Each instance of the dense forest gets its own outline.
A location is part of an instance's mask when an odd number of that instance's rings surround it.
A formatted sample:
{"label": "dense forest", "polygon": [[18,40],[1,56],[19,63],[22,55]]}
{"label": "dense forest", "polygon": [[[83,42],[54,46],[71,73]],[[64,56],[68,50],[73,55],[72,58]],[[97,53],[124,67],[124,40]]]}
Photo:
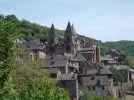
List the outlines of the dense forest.
{"label": "dense forest", "polygon": [[[9,15],[3,16],[5,15],[0,15],[0,19],[4,19],[8,21],[12,21],[11,22],[16,24],[17,26],[15,27],[17,27],[14,33],[14,35],[23,37],[24,39],[28,41],[31,40],[35,40],[40,41],[44,43],[47,41],[48,34],[50,30],[50,27],[44,26],[39,25],[35,23],[32,23],[24,19],[20,20],[14,15]],[[100,44],[101,48],[101,53],[104,54],[110,49],[108,48],[113,48],[119,50],[123,52],[128,56],[129,55],[134,55],[134,41],[127,41],[123,40],[125,41],[110,42],[106,42],[104,43],[99,40],[96,40],[89,37],[80,35],[78,33],[78,35],[80,38],[85,40],[89,42],[95,42]],[[56,29],[56,31],[59,36],[63,36],[64,32],[64,30],[62,30]]]}

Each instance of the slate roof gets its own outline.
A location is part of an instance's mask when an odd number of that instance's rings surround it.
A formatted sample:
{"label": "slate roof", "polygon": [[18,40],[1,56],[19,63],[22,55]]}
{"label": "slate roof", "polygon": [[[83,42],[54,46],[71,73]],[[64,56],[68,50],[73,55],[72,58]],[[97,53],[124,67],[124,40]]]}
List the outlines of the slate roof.
{"label": "slate roof", "polygon": [[[101,68],[103,69],[100,69],[100,75],[112,75],[112,72],[105,68]],[[94,70],[90,69],[92,70],[87,70],[87,75],[94,75],[98,73],[97,69],[92,69]]]}
{"label": "slate roof", "polygon": [[98,73],[98,69],[100,69],[100,73],[98,74],[103,75],[112,75],[111,71],[110,71],[106,68],[104,68],[104,67],[97,63],[92,63],[90,60],[89,62],[88,60],[87,65],[85,65],[87,70],[86,71],[85,75],[94,75]]}
{"label": "slate roof", "polygon": [[107,62],[112,64],[113,63],[119,63],[117,62],[109,55],[102,56],[101,54],[101,61],[109,61]]}
{"label": "slate roof", "polygon": [[76,57],[77,61],[86,61],[86,60],[80,53],[76,53],[78,54],[75,54],[75,59]]}
{"label": "slate roof", "polygon": [[70,80],[76,80],[77,79],[77,75],[75,74],[59,74],[58,73],[57,80],[63,81]]}
{"label": "slate roof", "polygon": [[120,65],[115,68],[118,70],[128,70],[129,68],[129,66],[124,65]]}
{"label": "slate roof", "polygon": [[49,71],[48,72],[51,74],[58,73],[59,69],[60,68],[51,68],[47,70]]}
{"label": "slate roof", "polygon": [[72,30],[75,37],[78,38],[76,31],[72,23]]}
{"label": "slate roof", "polygon": [[24,44],[25,45],[25,49],[28,51],[29,50],[45,50],[45,45],[42,44],[38,42],[34,41],[30,41]]}
{"label": "slate roof", "polygon": [[56,67],[54,68],[58,67],[57,68],[61,67],[65,67],[68,61],[67,57],[65,56],[47,56],[44,60],[44,65],[43,63],[41,67],[43,68],[47,67],[45,68],[50,67]]}
{"label": "slate roof", "polygon": [[26,43],[26,40],[23,38],[18,38],[22,43]]}
{"label": "slate roof", "polygon": [[91,51],[77,51],[80,53],[85,54],[83,53],[89,54],[87,53],[92,54],[95,52]]}
{"label": "slate roof", "polygon": [[134,73],[134,70],[133,69],[129,69],[129,71]]}
{"label": "slate roof", "polygon": [[78,50],[79,52],[82,51],[94,51],[96,49],[93,47],[89,47],[91,48],[80,48],[80,50]]}
{"label": "slate roof", "polygon": [[82,62],[83,60],[83,62],[87,60],[79,53],[74,54],[74,55],[70,53],[65,53],[65,57],[66,55],[68,59],[72,61],[76,61],[80,62],[81,61]]}
{"label": "slate roof", "polygon": [[106,56],[102,56],[101,54],[101,61],[106,61],[111,59]]}
{"label": "slate roof", "polygon": [[[92,76],[88,77],[82,77],[82,82],[83,84],[81,85],[86,86],[97,86],[95,85],[107,86],[108,84],[108,77],[106,76]],[[99,85],[98,83],[99,80]]]}
{"label": "slate roof", "polygon": [[118,55],[120,55],[120,53],[115,49],[110,49],[112,52]]}

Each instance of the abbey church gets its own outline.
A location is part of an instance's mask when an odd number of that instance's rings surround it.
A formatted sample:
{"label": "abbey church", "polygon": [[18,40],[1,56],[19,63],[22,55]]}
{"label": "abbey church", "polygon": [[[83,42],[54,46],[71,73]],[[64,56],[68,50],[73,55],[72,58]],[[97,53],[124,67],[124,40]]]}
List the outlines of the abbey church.
{"label": "abbey church", "polygon": [[73,25],[69,24],[71,23],[69,21],[68,24],[64,34],[64,37],[61,37],[57,35],[54,25],[52,24],[50,31],[50,33],[48,35],[48,42],[49,46],[48,48],[49,54],[62,55],[64,55],[64,53],[69,53],[73,54],[81,48],[82,44],[80,38],[78,38],[77,34]]}

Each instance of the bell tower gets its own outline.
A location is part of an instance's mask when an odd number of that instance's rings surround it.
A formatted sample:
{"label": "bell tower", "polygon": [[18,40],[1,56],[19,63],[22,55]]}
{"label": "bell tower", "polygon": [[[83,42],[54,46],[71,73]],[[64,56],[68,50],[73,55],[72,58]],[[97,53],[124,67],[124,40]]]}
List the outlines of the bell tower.
{"label": "bell tower", "polygon": [[76,39],[77,35],[73,26],[72,24],[72,27],[69,21],[68,24],[64,34],[65,46],[65,52],[68,53],[73,53],[71,54],[75,53],[76,49],[75,51],[76,45]]}

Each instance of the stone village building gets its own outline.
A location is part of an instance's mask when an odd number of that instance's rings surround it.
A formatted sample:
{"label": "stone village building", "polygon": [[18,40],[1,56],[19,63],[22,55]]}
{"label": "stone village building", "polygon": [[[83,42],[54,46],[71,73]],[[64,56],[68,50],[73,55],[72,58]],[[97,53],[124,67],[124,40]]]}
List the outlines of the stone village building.
{"label": "stone village building", "polygon": [[[27,52],[30,52],[30,56],[33,61],[35,59],[32,54],[36,54],[38,58],[43,59],[44,59],[44,63],[41,66],[41,68],[47,69],[50,75],[50,77],[55,78],[57,79],[60,87],[63,88],[68,91],[71,100],[78,100],[79,86],[84,86],[88,87],[89,90],[91,90],[95,91],[98,95],[103,96],[113,95],[112,86],[113,88],[113,75],[104,65],[109,64],[109,60],[103,59],[100,53],[100,48],[98,44],[94,43],[88,43],[86,42],[82,39],[80,39],[75,30],[74,26],[69,23],[71,22],[68,22],[68,24],[64,34],[64,37],[60,37],[56,32],[56,30],[53,24],[52,25],[50,29],[50,33],[48,35],[48,43],[45,45],[42,44],[34,41],[26,42],[28,43],[23,43]],[[114,63],[114,60],[111,61]]]}
{"label": "stone village building", "polygon": [[46,46],[47,51],[47,55],[44,60],[44,64],[42,64],[41,68],[43,68],[47,69],[51,77],[57,79],[59,83],[59,86],[63,88],[68,91],[71,100],[78,100],[79,85],[80,86],[85,86],[94,91],[99,95],[101,96],[105,96],[112,95],[113,78],[112,74],[109,70],[105,68],[101,62],[100,48],[98,44],[92,43],[92,44],[83,42],[83,39],[80,39],[77,34],[73,25],[69,24],[71,23],[69,21],[68,24],[64,34],[64,38],[59,36],[58,35],[53,24],[52,25],[50,29],[50,33],[48,35],[48,43]]}

